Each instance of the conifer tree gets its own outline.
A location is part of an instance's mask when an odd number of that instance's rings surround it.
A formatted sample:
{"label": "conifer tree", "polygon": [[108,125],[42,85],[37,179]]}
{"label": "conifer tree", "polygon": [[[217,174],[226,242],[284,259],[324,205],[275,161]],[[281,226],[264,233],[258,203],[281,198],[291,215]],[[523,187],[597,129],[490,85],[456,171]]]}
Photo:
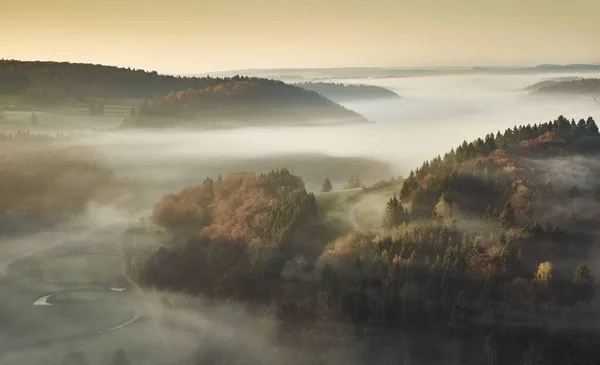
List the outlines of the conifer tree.
{"label": "conifer tree", "polygon": [[331,192],[333,189],[331,182],[328,178],[326,178],[323,184],[321,192]]}

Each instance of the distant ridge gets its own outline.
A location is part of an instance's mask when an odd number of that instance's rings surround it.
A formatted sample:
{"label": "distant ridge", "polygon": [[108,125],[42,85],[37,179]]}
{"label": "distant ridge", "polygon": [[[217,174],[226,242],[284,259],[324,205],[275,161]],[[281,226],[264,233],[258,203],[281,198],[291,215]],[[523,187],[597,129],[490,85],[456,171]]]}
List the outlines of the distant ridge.
{"label": "distant ridge", "polygon": [[391,90],[379,86],[360,84],[346,84],[326,82],[305,82],[293,84],[304,89],[313,91],[327,98],[337,102],[341,102],[357,100],[364,100],[400,98],[400,96]]}
{"label": "distant ridge", "polygon": [[600,79],[592,78],[588,78],[582,79],[560,81],[548,84],[536,90],[537,93],[556,94],[582,95],[595,96],[600,96]]}
{"label": "distant ridge", "polygon": [[568,64],[564,65],[552,64],[541,64],[536,66],[520,67],[488,67],[484,66],[462,67],[409,68],[364,67],[316,68],[286,68],[234,70],[199,74],[187,76],[232,76],[238,74],[242,74],[250,76],[279,79],[284,81],[291,80],[298,82],[303,81],[333,79],[360,78],[381,78],[404,77],[435,76],[481,74],[521,74],[544,73],[600,72],[600,64]]}

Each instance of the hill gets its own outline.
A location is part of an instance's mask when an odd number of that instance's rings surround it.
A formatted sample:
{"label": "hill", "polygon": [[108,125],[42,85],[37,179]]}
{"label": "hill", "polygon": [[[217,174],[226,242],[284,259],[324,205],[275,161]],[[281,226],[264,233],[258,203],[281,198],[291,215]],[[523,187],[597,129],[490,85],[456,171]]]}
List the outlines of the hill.
{"label": "hill", "polygon": [[[364,339],[378,340],[392,335],[391,353],[401,358],[408,353],[418,363],[439,363],[451,354],[466,364],[495,363],[525,363],[522,358],[550,358],[559,363],[568,363],[570,358],[598,358],[598,312],[593,301],[596,287],[594,283],[600,204],[600,170],[596,161],[600,148],[600,135],[593,117],[577,121],[560,117],[552,122],[509,128],[462,145],[425,163],[402,182],[384,183],[382,194],[361,190],[322,194],[319,199],[305,192],[301,179],[284,170],[258,175],[248,173],[234,174],[165,196],[155,205],[150,223],[131,230],[124,238],[128,242],[127,266],[133,277],[144,286],[206,295],[214,299],[233,298],[264,305],[289,330],[286,334],[310,333],[306,340],[318,343],[353,329]],[[381,228],[370,231],[339,232],[318,209],[345,215],[340,207],[353,200],[367,204],[384,204],[375,198],[389,194],[388,188],[399,189],[399,195],[386,200]],[[572,347],[574,339],[585,339],[581,346]],[[365,206],[366,220],[373,214]],[[349,212],[353,220],[362,215]],[[394,337],[398,330],[407,336]],[[146,242],[158,242],[152,249]]]}
{"label": "hill", "polygon": [[52,109],[75,104],[79,110],[87,102],[90,115],[105,115],[104,104],[139,105],[140,113],[136,115],[136,110],[131,108],[131,117],[127,126],[158,126],[179,124],[185,121],[212,123],[224,121],[246,123],[260,121],[264,123],[281,122],[367,122],[365,118],[313,92],[272,80],[234,76],[225,78],[201,77],[177,77],[139,70],[100,65],[46,62],[27,62],[11,60],[0,60],[0,102],[22,108],[37,109],[41,108]]}
{"label": "hill", "polygon": [[124,123],[124,127],[150,127],[187,124],[185,125],[244,124],[260,124],[295,123],[302,124],[311,123],[320,124],[369,122],[366,118],[314,92],[278,81],[241,77],[236,76],[230,80],[200,90],[190,89],[186,91],[173,92],[162,98],[155,98],[149,103],[145,103]]}
{"label": "hill", "polygon": [[528,86],[523,90],[533,92],[538,91],[543,88],[552,85],[562,82],[567,81],[583,80],[579,77],[560,77],[562,78],[557,78],[547,79]]}
{"label": "hill", "polygon": [[391,90],[379,86],[360,84],[345,84],[337,83],[315,82],[306,82],[293,84],[302,88],[316,92],[325,97],[337,102],[354,101],[390,98],[400,98],[400,96]]}
{"label": "hill", "polygon": [[546,85],[537,90],[538,93],[551,94],[559,94],[582,95],[600,95],[600,79],[579,79],[557,82]]}

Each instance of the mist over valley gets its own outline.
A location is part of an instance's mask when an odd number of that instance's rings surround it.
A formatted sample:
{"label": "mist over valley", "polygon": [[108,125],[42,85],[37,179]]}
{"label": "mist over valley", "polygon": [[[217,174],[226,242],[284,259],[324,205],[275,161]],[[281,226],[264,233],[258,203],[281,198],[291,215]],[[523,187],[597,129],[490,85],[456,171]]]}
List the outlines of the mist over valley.
{"label": "mist over valley", "polygon": [[[33,64],[19,64],[30,78],[15,78],[0,94],[0,176],[0,320],[0,364],[345,364],[404,363],[501,364],[567,362],[587,364],[599,359],[596,291],[600,186],[597,182],[600,138],[594,117],[600,116],[600,103],[587,93],[538,93],[540,82],[572,82],[570,77],[592,79],[597,70],[535,72],[440,74],[408,77],[354,78],[324,71],[324,95],[283,82],[234,76],[228,79],[164,77],[151,72],[90,66],[51,66],[53,78]],[[120,77],[97,77],[96,71]]]}

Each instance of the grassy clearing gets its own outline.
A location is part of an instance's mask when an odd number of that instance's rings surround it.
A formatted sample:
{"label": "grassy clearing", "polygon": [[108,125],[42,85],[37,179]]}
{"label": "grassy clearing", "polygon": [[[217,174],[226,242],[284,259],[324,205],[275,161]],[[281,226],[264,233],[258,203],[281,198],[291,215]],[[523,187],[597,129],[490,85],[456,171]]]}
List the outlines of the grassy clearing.
{"label": "grassy clearing", "polygon": [[0,120],[0,132],[11,133],[19,131],[26,131],[39,133],[58,132],[82,131],[94,129],[113,129],[122,123],[123,119],[122,113],[111,113],[105,116],[90,116],[89,113],[77,112],[77,109],[66,109],[61,111],[35,111],[38,121],[36,125],[32,125],[30,118],[33,111],[5,111]]}
{"label": "grassy clearing", "polygon": [[129,300],[136,297],[137,294],[130,292],[135,289],[131,289],[121,292],[117,292],[113,291],[109,292],[98,292],[76,291],[60,293],[53,296],[50,300],[50,302],[60,305],[64,302],[74,301],[81,302],[115,301]]}
{"label": "grassy clearing", "polygon": [[325,193],[321,193],[316,196],[316,200],[317,206],[320,212],[329,212],[337,208],[342,205],[349,198],[360,193],[362,189],[351,189],[334,191]]}
{"label": "grassy clearing", "polygon": [[170,364],[175,362],[165,350],[164,345],[159,336],[155,327],[148,321],[141,320],[120,330],[90,337],[78,338],[68,341],[55,343],[50,345],[27,349],[4,357],[0,359],[1,365],[48,364],[61,364],[67,353],[81,351],[90,364],[114,364],[113,356],[115,351],[119,349],[124,350],[132,364]]}
{"label": "grassy clearing", "polygon": [[329,224],[333,224],[343,230],[347,230],[356,229],[364,231],[377,231],[380,229],[386,202],[395,194],[399,194],[402,185],[402,181],[396,180],[365,189],[359,189],[343,190],[320,194],[316,196],[317,205],[321,219]]}
{"label": "grassy clearing", "polygon": [[66,282],[87,284],[94,283],[106,283],[108,284],[118,282],[121,276],[121,256],[117,255],[95,254],[84,253],[76,256],[67,256],[49,260],[42,263],[41,267],[44,280],[51,282]]}
{"label": "grassy clearing", "polygon": [[13,319],[4,322],[2,332],[4,341],[0,347],[0,354],[3,350],[41,343],[47,343],[67,337],[82,335],[95,331],[109,328],[125,322],[132,318],[133,314],[132,307],[125,305],[113,305],[89,303],[64,304],[53,306],[33,306],[29,303],[13,313]]}

